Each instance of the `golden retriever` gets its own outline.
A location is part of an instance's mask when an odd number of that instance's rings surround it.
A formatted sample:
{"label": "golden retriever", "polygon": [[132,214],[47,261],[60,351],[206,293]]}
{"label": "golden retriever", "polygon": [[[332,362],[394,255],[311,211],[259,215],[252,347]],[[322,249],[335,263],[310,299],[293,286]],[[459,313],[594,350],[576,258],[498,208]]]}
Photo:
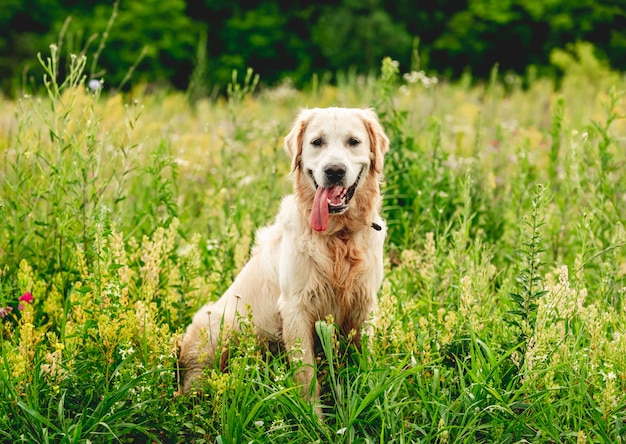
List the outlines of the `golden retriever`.
{"label": "golden retriever", "polygon": [[284,198],[274,224],[258,230],[250,259],[224,295],[216,302],[207,304],[196,313],[185,334],[181,347],[180,361],[183,372],[182,392],[188,392],[204,367],[222,358],[222,349],[218,350],[222,328],[237,329],[238,320],[251,312],[255,331],[261,341],[283,344],[291,359],[301,359],[304,365],[295,376],[308,398],[319,396],[319,389],[314,380],[314,366],[315,322],[331,315],[343,333],[355,335],[354,340],[359,345],[363,323],[375,312],[377,296],[383,277],[383,245],[387,228],[378,211],[381,205],[380,183],[385,152],[389,149],[389,142],[373,109],[332,108],[307,109],[301,111],[284,142],[284,147],[292,157],[293,194]]}

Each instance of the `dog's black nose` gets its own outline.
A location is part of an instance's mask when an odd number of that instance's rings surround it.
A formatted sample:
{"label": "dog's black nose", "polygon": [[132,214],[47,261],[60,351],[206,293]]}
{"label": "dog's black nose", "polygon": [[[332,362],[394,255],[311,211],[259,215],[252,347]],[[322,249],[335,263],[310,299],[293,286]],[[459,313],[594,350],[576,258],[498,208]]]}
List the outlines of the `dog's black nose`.
{"label": "dog's black nose", "polygon": [[327,165],[324,171],[329,182],[335,184],[337,184],[342,181],[346,173],[346,166],[342,164],[331,164]]}

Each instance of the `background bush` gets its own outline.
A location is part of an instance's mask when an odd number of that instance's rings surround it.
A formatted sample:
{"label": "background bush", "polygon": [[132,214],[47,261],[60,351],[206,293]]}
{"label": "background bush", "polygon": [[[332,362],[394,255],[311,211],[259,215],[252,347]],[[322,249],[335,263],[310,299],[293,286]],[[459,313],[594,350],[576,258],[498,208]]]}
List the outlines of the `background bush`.
{"label": "background bush", "polygon": [[[523,74],[531,67],[537,72],[553,78],[562,74],[561,69],[551,63],[551,52],[585,40],[593,45],[595,57],[617,70],[626,69],[626,6],[615,2],[516,0],[497,2],[482,0],[424,2],[375,0],[367,2],[351,0],[326,0],[312,4],[271,0],[248,2],[205,0],[121,1],[119,5],[65,0],[9,0],[0,12],[0,87],[7,94],[14,94],[24,87],[33,88],[42,72],[31,56],[38,52],[47,53],[49,44],[57,43],[63,57],[82,51],[91,54],[98,52],[96,35],[107,34],[107,45],[86,73],[91,77],[104,78],[106,88],[120,88],[130,69],[135,69],[131,82],[171,85],[178,89],[187,89],[191,79],[204,85],[202,94],[224,93],[233,69],[241,71],[252,66],[267,86],[289,79],[298,87],[309,85],[314,74],[319,78],[329,77],[336,82],[335,73],[353,71],[362,74],[375,73],[383,56],[390,56],[400,62],[403,72],[418,67],[414,49],[419,40],[421,67],[454,80],[468,69],[477,78],[486,79],[495,63],[502,71]],[[109,28],[109,21],[116,8],[119,12]],[[58,36],[65,25],[62,46]]]}

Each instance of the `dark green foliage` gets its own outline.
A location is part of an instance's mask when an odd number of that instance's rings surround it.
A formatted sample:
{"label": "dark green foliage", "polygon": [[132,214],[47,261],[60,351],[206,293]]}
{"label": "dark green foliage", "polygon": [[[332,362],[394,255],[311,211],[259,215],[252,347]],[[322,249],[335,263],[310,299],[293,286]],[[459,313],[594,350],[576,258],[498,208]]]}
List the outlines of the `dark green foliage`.
{"label": "dark green foliage", "polygon": [[[106,87],[118,88],[129,70],[135,63],[139,57],[143,57],[133,77],[134,82],[156,83],[166,82],[180,88],[188,84],[200,26],[185,14],[186,5],[184,0],[171,0],[161,1],[150,0],[139,2],[121,2],[111,30],[107,38],[106,49],[102,52],[97,69],[89,73],[91,77],[104,78]],[[70,29],[75,33],[77,40],[77,47],[81,48],[92,34],[100,34],[105,30],[112,13],[111,4],[100,4],[89,10],[81,9],[65,13],[74,16]],[[82,35],[82,40],[77,39]]]}
{"label": "dark green foliage", "polygon": [[566,43],[584,40],[593,42],[604,57],[609,59],[616,67],[623,67],[623,61],[619,59],[626,49],[625,31],[614,31],[626,29],[626,11],[623,6],[606,2],[584,2],[570,1],[548,2],[533,0],[510,0],[499,2],[481,0],[469,2],[466,8],[451,15],[446,24],[445,30],[433,40],[431,59],[438,63],[434,68],[458,74],[467,66],[478,76],[485,77],[494,63],[499,63],[504,71],[513,70],[522,73],[529,64],[547,68],[551,49],[564,47]]}
{"label": "dark green foliage", "polygon": [[[600,58],[616,69],[626,69],[626,6],[609,2],[596,2],[523,0],[458,2],[450,0],[439,0],[434,2],[330,0],[312,3],[260,0],[250,3],[215,0],[175,0],[109,3],[59,0],[6,0],[0,12],[0,89],[13,94],[40,76],[41,70],[31,62],[33,52],[47,53],[51,42],[63,46],[62,57],[81,52],[94,53],[103,36],[108,42],[88,76],[105,79],[105,87],[117,89],[127,84],[129,70],[134,72],[132,82],[169,85],[182,89],[189,87],[193,71],[197,95],[199,68],[207,91],[224,91],[233,69],[242,71],[251,66],[270,86],[288,77],[301,87],[306,85],[314,74],[334,73],[352,70],[365,74],[375,71],[384,55],[399,60],[405,72],[410,67],[412,42],[415,37],[420,39],[422,64],[432,70],[455,78],[468,69],[478,78],[487,78],[493,65],[498,63],[503,71],[522,73],[531,65],[539,68],[539,72],[555,76],[562,71],[549,60],[552,50],[580,41],[592,42]],[[199,53],[198,44],[205,46]]]}
{"label": "dark green foliage", "polygon": [[312,28],[312,39],[317,45],[330,66],[335,69],[357,68],[359,72],[366,72],[375,68],[383,57],[389,56],[397,60],[405,58],[409,53],[411,45],[411,36],[407,31],[403,22],[394,20],[376,1],[366,3],[355,0],[347,0],[338,6],[329,6],[325,8],[319,20]]}

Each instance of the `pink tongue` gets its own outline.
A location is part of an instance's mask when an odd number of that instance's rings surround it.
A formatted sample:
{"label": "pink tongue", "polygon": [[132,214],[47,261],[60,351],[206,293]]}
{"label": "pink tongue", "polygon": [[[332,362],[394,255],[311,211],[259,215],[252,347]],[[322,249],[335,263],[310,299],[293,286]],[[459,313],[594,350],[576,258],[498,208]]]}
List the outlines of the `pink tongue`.
{"label": "pink tongue", "polygon": [[328,205],[327,200],[330,189],[318,187],[314,200],[311,212],[311,224],[314,230],[320,232],[326,230],[328,223]]}
{"label": "pink tongue", "polygon": [[334,201],[340,198],[344,190],[343,188],[334,186],[336,187],[326,188],[319,187],[316,192],[311,213],[311,224],[314,230],[320,232],[326,230],[328,225],[328,200]]}

